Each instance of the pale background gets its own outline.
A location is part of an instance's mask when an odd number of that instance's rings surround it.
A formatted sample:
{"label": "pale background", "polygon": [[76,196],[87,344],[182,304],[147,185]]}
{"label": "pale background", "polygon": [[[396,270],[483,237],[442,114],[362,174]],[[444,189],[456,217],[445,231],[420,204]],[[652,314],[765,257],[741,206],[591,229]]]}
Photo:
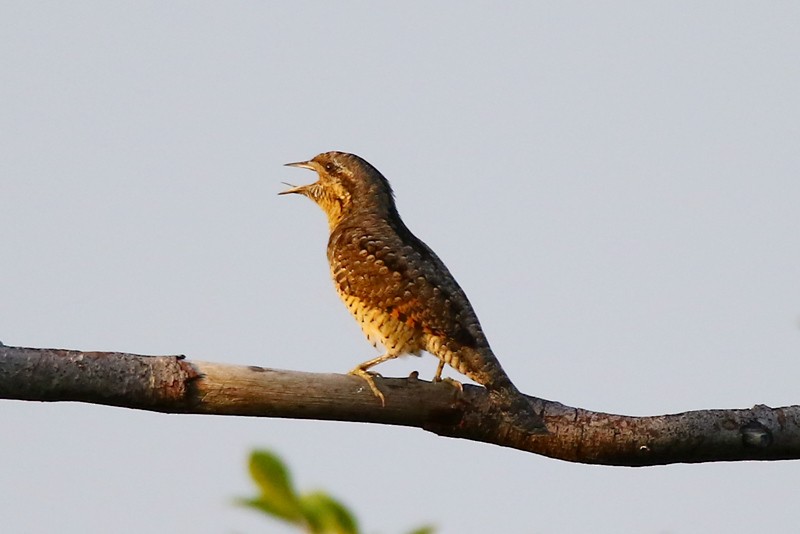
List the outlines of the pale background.
{"label": "pale background", "polygon": [[[11,345],[187,355],[193,359],[321,372],[342,372],[376,355],[333,292],[325,257],[327,226],[320,210],[305,198],[277,197],[282,181],[308,183],[314,174],[280,166],[333,148],[358,153],[391,179],[405,222],[443,258],[469,295],[496,352],[521,390],[580,407],[632,414],[799,403],[800,366],[800,6],[792,2],[443,3],[37,2],[4,0],[0,9],[0,340]],[[156,414],[97,406],[1,401],[0,406],[0,515],[3,532],[118,533],[163,532],[222,533],[291,532],[230,502],[254,491],[244,468],[252,447],[272,447],[290,463],[300,489],[326,488],[355,509],[366,532],[398,533],[431,521],[442,532],[635,533],[784,532],[798,526],[797,462],[684,465],[639,469],[575,465],[499,447],[437,437],[419,430],[358,424]],[[430,356],[384,366],[386,375],[432,374],[436,364]]]}

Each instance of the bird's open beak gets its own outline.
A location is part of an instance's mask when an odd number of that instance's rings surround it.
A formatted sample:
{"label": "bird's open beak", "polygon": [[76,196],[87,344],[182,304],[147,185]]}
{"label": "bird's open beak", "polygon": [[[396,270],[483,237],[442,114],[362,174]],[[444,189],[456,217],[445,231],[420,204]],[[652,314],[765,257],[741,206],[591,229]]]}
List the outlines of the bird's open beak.
{"label": "bird's open beak", "polygon": [[[311,184],[300,186],[294,186],[290,184],[283,182],[286,186],[287,185],[291,186],[291,188],[282,192],[278,193],[279,195],[292,194],[301,194],[306,195],[308,188]],[[315,169],[308,160],[303,162],[298,162],[288,163],[284,166],[303,168],[311,170],[315,170]]]}
{"label": "bird's open beak", "polygon": [[293,194],[303,194],[305,195],[307,191],[308,185],[299,186],[295,186],[286,182],[282,182],[282,183],[291,187],[291,188],[284,191],[278,193],[278,195]]}
{"label": "bird's open beak", "polygon": [[303,161],[303,162],[299,162],[287,163],[283,166],[294,167],[303,168],[311,170],[315,170],[310,161]]}

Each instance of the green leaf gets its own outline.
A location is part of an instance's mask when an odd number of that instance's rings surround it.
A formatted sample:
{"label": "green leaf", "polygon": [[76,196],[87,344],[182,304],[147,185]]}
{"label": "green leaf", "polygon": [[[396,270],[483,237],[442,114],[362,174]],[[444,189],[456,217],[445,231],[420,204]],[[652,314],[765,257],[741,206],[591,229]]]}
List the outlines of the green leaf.
{"label": "green leaf", "polygon": [[312,533],[317,534],[358,534],[359,530],[355,517],[344,505],[324,492],[312,492],[301,497],[301,504],[304,516]]}
{"label": "green leaf", "polygon": [[427,526],[420,527],[410,532],[409,534],[433,534],[435,531],[435,527],[431,525],[425,525]]}
{"label": "green leaf", "polygon": [[294,490],[288,469],[278,457],[269,451],[261,450],[252,452],[250,457],[249,468],[251,476],[259,488],[260,494],[257,498],[240,500],[240,504],[254,508],[287,521],[298,524],[302,523],[303,511],[298,497]]}

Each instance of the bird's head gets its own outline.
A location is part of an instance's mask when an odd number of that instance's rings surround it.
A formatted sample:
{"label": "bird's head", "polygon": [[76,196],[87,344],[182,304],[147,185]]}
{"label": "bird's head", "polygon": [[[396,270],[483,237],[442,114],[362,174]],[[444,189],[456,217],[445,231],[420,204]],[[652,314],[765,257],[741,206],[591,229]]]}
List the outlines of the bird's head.
{"label": "bird's head", "polygon": [[344,218],[352,214],[371,214],[386,217],[395,210],[393,195],[390,185],[377,169],[358,156],[342,152],[328,152],[317,155],[309,161],[285,164],[288,166],[304,168],[316,171],[320,179],[309,185],[295,186],[278,194],[287,194],[294,193],[301,194],[315,201],[327,215],[331,229],[335,228]]}

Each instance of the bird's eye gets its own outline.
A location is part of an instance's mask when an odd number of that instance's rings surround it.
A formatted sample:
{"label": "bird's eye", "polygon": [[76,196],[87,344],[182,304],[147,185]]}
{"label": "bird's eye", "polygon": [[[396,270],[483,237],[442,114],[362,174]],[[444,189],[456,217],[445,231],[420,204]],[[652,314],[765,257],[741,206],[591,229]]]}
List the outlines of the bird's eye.
{"label": "bird's eye", "polygon": [[333,171],[334,167],[335,166],[331,163],[326,163],[325,166],[326,171],[330,171],[329,172]]}

